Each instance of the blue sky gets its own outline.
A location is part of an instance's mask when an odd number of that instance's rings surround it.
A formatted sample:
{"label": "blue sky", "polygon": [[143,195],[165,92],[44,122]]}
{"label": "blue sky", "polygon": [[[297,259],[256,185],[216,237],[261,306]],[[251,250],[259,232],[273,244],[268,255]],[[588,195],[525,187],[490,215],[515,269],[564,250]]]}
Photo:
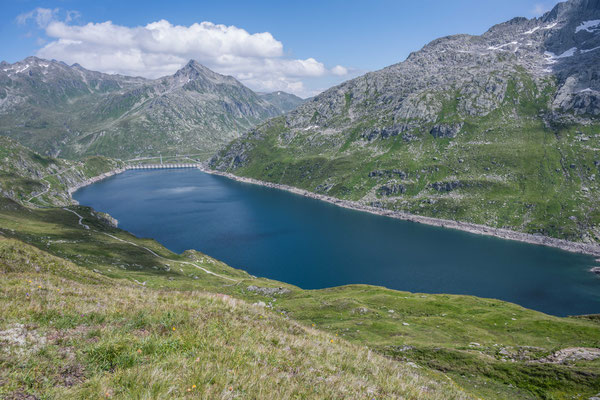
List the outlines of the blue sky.
{"label": "blue sky", "polygon": [[308,96],[366,71],[379,69],[405,59],[411,53],[437,37],[458,33],[481,34],[491,26],[517,16],[532,18],[551,8],[559,1],[552,0],[505,0],[501,1],[457,0],[452,1],[424,0],[419,1],[385,0],[223,1],[154,1],[123,0],[93,1],[57,0],[50,1],[0,0],[0,58],[11,63],[32,55],[59,59],[69,63],[77,62],[90,69],[152,77],[172,73],[188,59],[193,58],[219,72],[233,75],[255,90],[285,90]]}

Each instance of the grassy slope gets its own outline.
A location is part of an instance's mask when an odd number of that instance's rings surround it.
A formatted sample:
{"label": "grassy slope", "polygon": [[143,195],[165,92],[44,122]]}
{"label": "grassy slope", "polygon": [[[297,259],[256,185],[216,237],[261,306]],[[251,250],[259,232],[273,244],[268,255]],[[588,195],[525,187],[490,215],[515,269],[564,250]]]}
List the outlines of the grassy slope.
{"label": "grassy slope", "polygon": [[[536,83],[525,72],[510,82],[504,100],[496,110],[484,117],[464,116],[457,108],[458,101],[444,100],[436,124],[465,123],[457,138],[435,138],[429,134],[430,125],[410,132],[415,140],[407,141],[400,135],[368,142],[360,135],[376,126],[387,126],[386,115],[350,122],[349,114],[337,115],[326,122],[328,128],[339,132],[323,134],[318,127],[294,130],[283,124],[283,117],[272,120],[258,129],[258,133],[245,138],[248,162],[230,171],[238,175],[294,186],[344,199],[380,204],[384,208],[410,212],[415,214],[482,224],[577,241],[600,242],[600,204],[597,200],[600,189],[597,178],[600,171],[600,124],[545,125],[540,116],[551,113],[548,106],[555,87],[552,82]],[[379,177],[369,177],[370,172],[378,170],[390,171],[395,168],[407,174],[405,178],[390,174]],[[406,192],[387,195],[381,194],[380,187],[401,184]],[[460,186],[452,191],[437,191],[431,184],[459,182]],[[456,99],[456,94],[448,93],[443,98]],[[365,103],[355,105],[358,109],[369,106]]]}
{"label": "grassy slope", "polygon": [[43,156],[19,144],[11,139],[0,136],[0,192],[20,203],[47,207],[50,206],[70,204],[72,202],[67,191],[68,187],[122,166],[120,162],[98,156],[90,157],[78,162]]}
{"label": "grassy slope", "polygon": [[[590,396],[600,391],[600,361],[581,361],[568,365],[538,364],[519,359],[518,353],[536,359],[566,347],[600,347],[600,326],[594,320],[552,317],[508,303],[465,296],[415,294],[359,285],[321,290],[307,291],[281,283],[253,277],[197,252],[175,255],[152,240],[138,238],[95,219],[87,207],[70,208],[84,217],[82,223],[91,227],[86,229],[79,225],[77,216],[62,209],[24,209],[9,200],[3,200],[0,212],[0,227],[5,236],[31,243],[36,247],[95,273],[90,275],[103,282],[108,279],[116,289],[98,303],[104,319],[93,330],[100,330],[100,341],[105,330],[118,333],[106,333],[108,344],[96,353],[99,358],[105,353],[120,360],[124,356],[126,369],[117,368],[108,375],[88,375],[98,367],[88,370],[83,386],[71,390],[90,390],[98,394],[108,389],[121,394],[127,392],[135,382],[146,382],[154,364],[149,362],[140,367],[135,352],[142,342],[134,341],[131,347],[125,345],[133,322],[143,309],[159,321],[172,318],[191,329],[195,326],[186,318],[192,315],[192,301],[198,290],[226,295],[252,303],[262,301],[268,305],[260,314],[268,318],[280,317],[298,322],[308,329],[314,327],[356,345],[366,345],[377,352],[399,360],[412,361],[423,367],[420,371],[441,370],[454,384],[472,394],[487,398],[564,398],[575,394]],[[281,295],[265,296],[247,290],[248,285],[289,288],[290,292]],[[31,323],[32,314],[23,308],[22,313],[3,321],[1,330],[18,321]],[[133,303],[126,307],[130,293],[152,293],[148,305]],[[22,296],[2,296],[12,310],[21,310]],[[10,377],[11,387],[32,390],[36,385]],[[74,332],[86,319],[78,319],[78,311],[66,313],[80,323],[68,327]],[[221,374],[228,374],[224,369],[212,377],[225,385],[231,385]],[[248,316],[244,329],[255,333],[255,321]],[[179,381],[179,391],[193,383],[194,379]],[[31,289],[25,277],[20,276],[23,292]],[[127,314],[120,316],[107,310],[121,309]],[[215,311],[213,325],[224,317]],[[159,391],[169,387],[160,377]],[[183,352],[197,354],[193,344]],[[257,357],[250,348],[246,361]],[[160,326],[150,324],[152,332],[160,332]],[[82,353],[82,364],[87,365],[87,352]],[[272,355],[272,363],[285,362]],[[186,307],[173,306],[180,299]],[[167,317],[167,309],[179,317]],[[75,350],[85,339],[76,340]],[[121,305],[102,306],[109,301]],[[225,365],[229,365],[235,360],[224,360]],[[72,287],[70,282],[58,288]],[[166,346],[154,343],[151,348]],[[47,276],[41,271],[37,279]],[[62,318],[57,315],[54,324]],[[172,369],[179,371],[181,364]],[[161,336],[155,340],[167,340]]]}
{"label": "grassy slope", "polygon": [[3,284],[0,290],[0,304],[3,310],[0,322],[0,337],[3,341],[3,351],[0,355],[0,397],[19,398],[26,393],[45,398],[75,399],[114,398],[250,398],[273,399],[298,398],[401,398],[463,399],[468,397],[449,382],[429,372],[387,359],[363,347],[352,344],[231,297],[195,291],[161,290],[142,287],[94,273],[15,240],[0,238],[0,272]]}

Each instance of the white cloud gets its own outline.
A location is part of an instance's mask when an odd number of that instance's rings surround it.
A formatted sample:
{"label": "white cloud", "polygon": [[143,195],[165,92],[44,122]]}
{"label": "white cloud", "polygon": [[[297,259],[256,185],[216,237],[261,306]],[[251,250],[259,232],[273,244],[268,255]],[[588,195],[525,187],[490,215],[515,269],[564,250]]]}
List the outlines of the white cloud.
{"label": "white cloud", "polygon": [[[313,58],[295,59],[284,56],[283,44],[267,32],[252,34],[241,28],[205,22],[195,23],[189,26],[174,25],[164,19],[144,26],[130,27],[114,24],[110,21],[80,25],[68,24],[80,15],[70,12],[63,22],[53,18],[57,11],[53,11],[49,20],[42,26],[50,41],[36,53],[39,57],[59,59],[68,63],[78,63],[88,69],[154,78],[174,73],[190,59],[194,59],[217,72],[234,76],[255,90],[266,91],[285,90],[301,95],[309,94],[302,80],[325,76],[343,76],[348,74],[348,69],[339,65],[329,69],[322,63]],[[26,21],[41,14],[37,9],[17,18]]]}
{"label": "white cloud", "polygon": [[343,76],[348,74],[348,69],[340,65],[336,65],[331,71],[333,74],[339,76]]}
{"label": "white cloud", "polygon": [[81,15],[78,11],[74,10],[68,10],[66,11],[65,22],[67,22],[67,23],[78,19],[82,16]]}
{"label": "white cloud", "polygon": [[34,20],[39,28],[45,28],[55,17],[58,12],[58,9],[53,9],[41,8],[39,7],[26,13],[23,13],[17,16],[16,20],[18,24],[22,25],[26,24],[30,20]]}

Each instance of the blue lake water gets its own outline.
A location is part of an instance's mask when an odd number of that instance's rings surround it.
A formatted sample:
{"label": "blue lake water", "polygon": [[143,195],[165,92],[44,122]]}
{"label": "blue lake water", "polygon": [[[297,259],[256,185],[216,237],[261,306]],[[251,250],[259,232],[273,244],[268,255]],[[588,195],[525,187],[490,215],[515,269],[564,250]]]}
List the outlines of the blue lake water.
{"label": "blue lake water", "polygon": [[314,289],[357,283],[370,284],[414,292],[465,294],[505,300],[554,315],[567,315],[600,313],[600,279],[588,270],[597,265],[593,257],[571,253],[555,249],[403,221],[346,209],[283,191],[238,182],[192,169],[170,170],[128,171],[77,191],[73,197],[82,204],[109,213],[119,220],[119,227],[142,237],[154,238],[172,251],[181,252],[187,249],[195,249],[255,275],[287,282],[306,289]]}

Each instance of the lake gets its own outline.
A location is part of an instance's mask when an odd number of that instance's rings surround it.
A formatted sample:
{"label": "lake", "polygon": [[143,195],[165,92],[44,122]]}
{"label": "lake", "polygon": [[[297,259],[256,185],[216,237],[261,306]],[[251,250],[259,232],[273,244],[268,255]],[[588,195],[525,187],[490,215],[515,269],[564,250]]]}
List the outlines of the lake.
{"label": "lake", "polygon": [[119,220],[119,227],[141,237],[152,237],[171,250],[179,253],[187,249],[195,249],[254,275],[291,283],[305,289],[314,289],[357,283],[377,285],[410,292],[465,294],[505,300],[533,309],[560,316],[580,314],[600,313],[600,279],[588,270],[597,265],[593,257],[545,247],[408,222],[347,209],[284,191],[238,182],[192,169],[128,171],[81,189],[72,195],[80,203],[108,213]]}

